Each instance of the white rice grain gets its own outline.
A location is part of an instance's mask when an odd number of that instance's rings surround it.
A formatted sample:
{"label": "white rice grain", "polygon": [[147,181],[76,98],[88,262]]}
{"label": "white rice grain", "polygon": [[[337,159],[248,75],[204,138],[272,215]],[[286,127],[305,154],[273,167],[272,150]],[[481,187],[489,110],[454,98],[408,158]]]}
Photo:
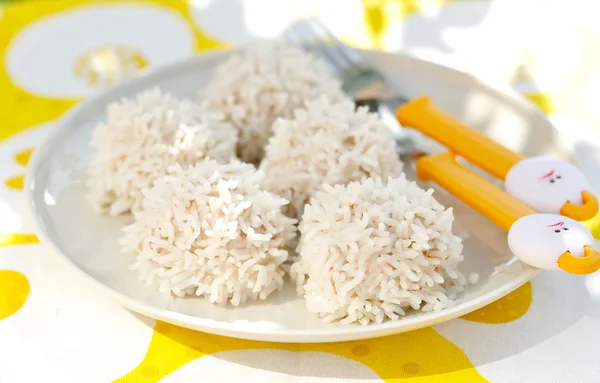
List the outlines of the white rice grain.
{"label": "white rice grain", "polygon": [[295,236],[295,220],[287,217],[281,211],[288,201],[258,188],[264,176],[251,165],[235,161],[225,166],[209,159],[185,170],[178,167],[170,174],[156,181],[153,188],[144,191],[143,208],[134,215],[134,223],[124,229],[125,235],[121,242],[124,253],[136,254],[136,262],[130,267],[138,272],[141,280],[147,283],[158,285],[159,291],[182,297],[188,295],[203,296],[212,303],[221,304],[228,302],[236,306],[248,300],[266,299],[271,293],[283,287],[284,272],[282,265],[287,260],[290,242]]}
{"label": "white rice grain", "polygon": [[296,48],[280,44],[262,44],[246,48],[244,52],[231,57],[217,67],[209,84],[200,94],[210,107],[223,113],[226,117],[239,131],[238,155],[243,161],[257,164],[263,158],[265,145],[271,135],[273,122],[280,117],[291,117],[295,109],[303,106],[305,101],[313,99],[324,94],[337,101],[346,98],[338,81],[332,76],[325,63],[308,53]]}
{"label": "white rice grain", "polygon": [[108,106],[106,121],[98,125],[94,130],[91,145],[95,149],[89,171],[88,186],[90,191],[88,198],[99,213],[113,215],[117,215],[131,211],[135,212],[141,209],[142,194],[141,190],[152,186],[152,182],[166,174],[171,166],[178,164],[185,166],[194,164],[199,160],[208,157],[221,162],[228,162],[234,158],[237,134],[232,125],[224,121],[222,116],[188,100],[180,100],[156,88],[140,93],[135,100],[124,99]]}
{"label": "white rice grain", "polygon": [[[375,113],[369,113],[366,108],[355,109],[354,103],[348,100],[333,102],[324,95],[313,101],[307,101],[304,109],[297,109],[293,118],[277,120],[274,125],[275,132],[266,149],[266,155],[259,168],[267,174],[264,183],[265,188],[282,196],[291,202],[287,213],[291,216],[297,217],[301,216],[305,205],[322,184],[337,185],[370,177],[379,176],[385,178],[389,176],[397,177],[402,173],[403,165],[397,155],[392,132],[385,124],[380,121]],[[344,201],[346,206],[351,206],[354,196],[346,196],[350,199]],[[383,199],[390,193],[386,190],[379,190]],[[351,214],[351,209],[344,210],[345,215]]]}
{"label": "white rice grain", "polygon": [[343,323],[380,323],[386,319],[395,320],[411,309],[423,311],[438,311],[453,305],[457,294],[465,288],[467,280],[456,268],[463,258],[461,240],[451,232],[453,220],[452,209],[446,209],[435,200],[431,193],[420,188],[402,176],[383,181],[379,178],[370,178],[344,185],[326,186],[316,192],[304,212],[299,228],[301,234],[298,248],[299,260],[291,266],[291,276],[296,279],[298,293],[304,297],[309,311],[317,314],[327,322],[339,320]]}

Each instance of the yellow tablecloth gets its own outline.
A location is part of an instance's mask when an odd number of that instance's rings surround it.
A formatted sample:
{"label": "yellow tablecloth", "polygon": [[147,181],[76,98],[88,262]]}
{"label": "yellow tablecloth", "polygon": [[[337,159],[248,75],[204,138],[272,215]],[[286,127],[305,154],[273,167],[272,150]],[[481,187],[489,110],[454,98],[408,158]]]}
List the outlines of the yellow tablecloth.
{"label": "yellow tablecloth", "polygon": [[200,0],[126,1],[16,0],[0,2],[0,245],[0,383],[37,382],[265,382],[545,382],[599,382],[600,308],[600,275],[576,277],[559,273],[544,273],[509,296],[463,318],[427,329],[380,339],[328,345],[286,345],[234,340],[195,332],[134,315],[76,279],[53,260],[39,244],[27,216],[22,187],[24,171],[30,155],[60,115],[77,102],[115,82],[206,49],[242,44],[276,35],[295,16],[317,12],[345,40],[357,46],[402,51],[471,72],[491,82],[509,83],[541,107],[575,145],[592,142],[598,135],[600,116],[600,2],[589,0],[394,1],[326,0]]}

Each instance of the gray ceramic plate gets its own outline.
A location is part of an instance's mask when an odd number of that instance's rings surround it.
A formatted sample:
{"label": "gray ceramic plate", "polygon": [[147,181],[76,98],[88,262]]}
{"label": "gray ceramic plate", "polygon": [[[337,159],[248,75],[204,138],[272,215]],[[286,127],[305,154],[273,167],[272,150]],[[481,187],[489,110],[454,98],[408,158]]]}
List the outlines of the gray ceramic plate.
{"label": "gray ceramic plate", "polygon": [[[456,306],[440,312],[428,313],[412,313],[397,321],[365,326],[355,325],[324,324],[306,310],[303,300],[296,297],[290,283],[284,291],[263,302],[250,303],[236,309],[216,307],[200,298],[173,299],[157,292],[156,288],[138,282],[136,274],[127,269],[134,259],[120,254],[117,242],[122,225],[129,219],[97,216],[85,200],[84,172],[90,160],[90,135],[96,124],[104,118],[106,105],[122,97],[131,97],[142,90],[156,85],[179,96],[195,97],[198,91],[207,81],[213,68],[231,53],[219,52],[201,55],[156,71],[150,74],[115,87],[78,105],[64,116],[46,141],[35,153],[26,182],[29,201],[40,239],[65,266],[81,277],[83,282],[93,285],[132,310],[157,319],[205,332],[248,339],[284,342],[330,342],[375,337],[412,330],[452,319],[477,309],[509,293],[533,277],[537,271],[514,261],[506,244],[506,234],[474,212],[451,198],[441,197],[443,204],[454,206],[457,220],[454,230],[465,236],[465,259],[461,268],[464,273],[477,272],[481,280],[461,295]],[[529,155],[549,154],[569,160],[570,151],[561,141],[553,126],[531,105],[509,90],[492,89],[469,76],[446,68],[407,57],[376,52],[365,52],[369,59],[385,71],[409,97],[427,93],[442,108],[469,124],[483,130],[508,146]],[[500,273],[497,266],[505,266]]]}

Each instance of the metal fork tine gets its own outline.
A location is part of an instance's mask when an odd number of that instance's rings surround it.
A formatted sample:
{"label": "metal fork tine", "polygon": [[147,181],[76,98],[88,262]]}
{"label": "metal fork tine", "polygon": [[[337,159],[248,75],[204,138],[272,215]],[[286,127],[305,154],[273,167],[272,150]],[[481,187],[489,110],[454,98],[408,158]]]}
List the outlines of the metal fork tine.
{"label": "metal fork tine", "polygon": [[[399,154],[410,154],[418,151],[413,141],[397,123],[393,111],[406,100],[392,91],[388,91],[385,79],[379,70],[373,67],[364,59],[360,53],[344,45],[322,22],[315,18],[294,22],[284,34],[284,38],[292,45],[309,52],[324,60],[331,68],[338,72],[338,76],[342,83],[342,87],[356,102],[358,96],[369,87],[376,86],[383,89],[383,96],[372,90],[368,94],[362,93],[361,98],[367,97],[375,102],[375,109],[378,113],[380,118],[393,130],[397,148]],[[379,101],[378,96],[382,96]]]}
{"label": "metal fork tine", "polygon": [[325,36],[326,40],[331,41],[333,47],[344,60],[348,62],[348,66],[352,66],[357,65],[356,61],[350,57],[345,46],[327,27],[321,20],[315,18],[311,20],[312,24]]}
{"label": "metal fork tine", "polygon": [[348,55],[347,50],[343,43],[326,27],[324,23],[317,19],[310,19],[309,23],[313,31],[313,34],[326,44],[331,56],[336,56],[338,61],[341,62],[345,69],[346,75],[353,76],[358,74],[362,70],[359,64]]}
{"label": "metal fork tine", "polygon": [[336,70],[341,73],[347,69],[343,61],[341,61],[332,54],[331,49],[328,48],[325,43],[305,22],[298,22],[289,27],[287,32],[285,35],[286,40],[294,45],[298,46],[302,49],[309,51],[321,58]]}
{"label": "metal fork tine", "polygon": [[332,69],[341,70],[337,65],[337,62],[333,62],[320,50],[316,48],[315,44],[311,41],[305,38],[305,33],[301,31],[301,25],[295,24],[290,26],[284,36],[287,42],[305,51],[311,52],[317,56],[324,60],[334,68]]}
{"label": "metal fork tine", "polygon": [[295,29],[293,25],[286,30],[286,31],[283,36],[285,41],[289,44],[296,47],[304,50],[307,49],[305,45],[301,39],[298,36],[294,29]]}
{"label": "metal fork tine", "polygon": [[313,50],[319,52],[322,56],[326,58],[326,61],[332,64],[336,69],[340,71],[344,71],[347,69],[343,59],[341,61],[334,53],[329,46],[325,40],[318,35],[311,25],[307,24],[302,24],[303,29],[306,31],[307,35],[311,37],[311,45]]}

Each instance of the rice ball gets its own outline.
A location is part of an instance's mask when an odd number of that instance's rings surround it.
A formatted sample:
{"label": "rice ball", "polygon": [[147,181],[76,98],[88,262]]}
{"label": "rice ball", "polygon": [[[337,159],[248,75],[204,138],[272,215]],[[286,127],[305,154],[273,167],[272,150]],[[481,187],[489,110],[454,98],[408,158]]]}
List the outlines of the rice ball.
{"label": "rice ball", "polygon": [[124,253],[136,254],[136,262],[130,267],[138,272],[141,280],[150,284],[156,284],[161,292],[169,293],[179,297],[190,295],[203,296],[212,303],[221,304],[228,302],[236,306],[248,300],[266,299],[272,292],[282,289],[284,274],[283,264],[288,258],[288,248],[295,235],[296,220],[287,217],[280,211],[289,202],[259,188],[263,175],[251,165],[237,161],[224,165],[211,160],[207,160],[185,170],[179,167],[172,173],[156,181],[152,188],[144,191],[143,209],[134,215],[134,223],[124,229],[125,235],[121,242]]}
{"label": "rice ball", "polygon": [[395,177],[402,175],[403,165],[397,154],[392,131],[379,119],[376,113],[370,113],[366,107],[355,109],[354,102],[347,100],[335,102],[323,96],[315,100],[306,102],[305,108],[296,110],[294,117],[289,119],[278,119],[274,125],[275,132],[266,149],[266,155],[260,167],[267,175],[263,184],[265,188],[282,196],[291,202],[287,213],[291,216],[298,217],[302,215],[304,206],[315,192],[324,184],[335,185],[377,176],[385,178],[390,176]]}
{"label": "rice ball", "polygon": [[167,173],[170,167],[177,164],[191,165],[206,157],[223,162],[227,162],[235,158],[235,147],[237,143],[237,133],[231,124],[225,122],[222,116],[188,100],[180,100],[155,88],[136,95],[136,100],[126,99],[108,105],[106,121],[99,124],[94,130],[91,145],[95,150],[90,165],[88,183],[90,191],[88,198],[98,212],[115,216],[130,211],[135,212],[141,209],[142,189],[152,186],[152,182]]}
{"label": "rice ball", "polygon": [[271,135],[273,122],[279,117],[291,117],[294,109],[303,106],[305,100],[312,99],[324,94],[335,100],[340,100],[346,97],[341,89],[341,85],[331,74],[326,64],[313,55],[296,48],[280,44],[262,44],[248,48],[225,61],[216,69],[208,86],[202,93],[205,100],[211,107],[224,113],[226,117],[239,131],[238,155],[243,161],[258,164],[264,155],[264,147]]}
{"label": "rice ball", "polygon": [[309,311],[318,314],[326,323],[340,319],[342,323],[380,323],[387,319],[396,320],[408,310],[435,311],[454,305],[453,300],[466,284],[466,279],[456,268],[463,258],[461,239],[452,234],[453,212],[439,204],[432,195],[433,190],[424,190],[402,176],[384,181],[370,178],[344,185],[324,185],[322,190],[317,192],[305,209],[300,225],[299,261],[291,266],[291,274],[296,280],[299,294],[304,296]]}

